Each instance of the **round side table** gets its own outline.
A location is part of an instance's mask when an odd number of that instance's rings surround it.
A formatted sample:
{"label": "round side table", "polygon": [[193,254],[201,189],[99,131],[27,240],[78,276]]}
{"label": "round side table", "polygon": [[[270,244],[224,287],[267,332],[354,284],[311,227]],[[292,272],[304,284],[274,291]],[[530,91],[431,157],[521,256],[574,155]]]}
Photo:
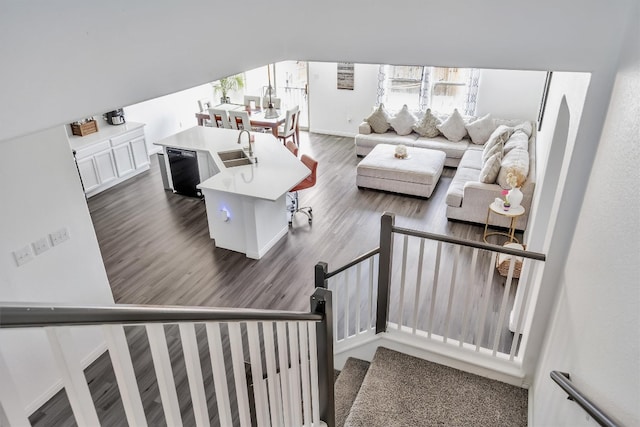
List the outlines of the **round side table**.
{"label": "round side table", "polygon": [[[513,242],[520,243],[518,239],[515,238],[515,226],[518,218],[525,213],[525,209],[522,205],[515,208],[511,208],[506,212],[503,207],[495,202],[489,204],[483,237],[483,241],[488,244],[487,237],[493,235],[499,235],[507,237],[508,241],[505,243],[511,243]],[[491,212],[492,213],[510,218],[510,224],[508,233],[498,231],[488,232],[489,220]]]}

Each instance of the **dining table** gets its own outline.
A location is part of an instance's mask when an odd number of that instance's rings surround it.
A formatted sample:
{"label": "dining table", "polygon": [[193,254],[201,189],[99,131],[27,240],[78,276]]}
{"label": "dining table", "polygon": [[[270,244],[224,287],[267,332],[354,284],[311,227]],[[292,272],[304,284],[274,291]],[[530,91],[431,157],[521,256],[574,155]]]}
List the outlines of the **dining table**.
{"label": "dining table", "polygon": [[[286,119],[286,112],[281,110],[277,110],[279,114],[277,118],[266,118],[265,113],[266,109],[259,108],[251,109],[251,107],[240,104],[226,103],[216,105],[211,108],[221,109],[229,111],[248,111],[251,125],[254,128],[266,128],[270,129],[273,135],[277,137],[278,135],[278,127],[284,124]],[[202,111],[195,114],[199,126],[205,126],[205,121],[210,119],[209,111]],[[299,141],[299,129],[296,124],[296,137]]]}

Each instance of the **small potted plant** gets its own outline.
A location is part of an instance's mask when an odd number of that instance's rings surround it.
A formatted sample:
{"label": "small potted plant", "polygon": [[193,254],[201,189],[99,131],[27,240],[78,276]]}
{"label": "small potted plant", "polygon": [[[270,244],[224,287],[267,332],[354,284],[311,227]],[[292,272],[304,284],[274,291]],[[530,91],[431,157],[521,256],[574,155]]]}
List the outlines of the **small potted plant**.
{"label": "small potted plant", "polygon": [[215,94],[220,94],[220,103],[230,103],[230,97],[228,96],[229,92],[238,90],[244,88],[244,78],[242,74],[238,74],[223,78],[212,84]]}

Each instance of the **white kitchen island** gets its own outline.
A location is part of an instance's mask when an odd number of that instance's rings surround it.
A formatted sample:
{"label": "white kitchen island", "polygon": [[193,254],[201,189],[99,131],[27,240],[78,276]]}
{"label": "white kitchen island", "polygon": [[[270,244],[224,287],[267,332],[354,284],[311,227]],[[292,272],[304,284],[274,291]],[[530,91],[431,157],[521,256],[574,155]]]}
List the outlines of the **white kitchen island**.
{"label": "white kitchen island", "polygon": [[286,208],[287,192],[310,174],[309,169],[287,149],[270,133],[251,133],[255,138],[253,145],[253,154],[258,161],[236,167],[222,161],[220,153],[242,149],[247,153],[248,136],[245,132],[242,136],[242,145],[237,144],[239,132],[236,130],[196,126],[154,143],[163,147],[166,155],[166,148],[173,148],[197,151],[201,182],[197,187],[202,191],[205,201],[210,235],[217,247],[245,253],[248,258],[259,259],[288,232],[288,218]]}

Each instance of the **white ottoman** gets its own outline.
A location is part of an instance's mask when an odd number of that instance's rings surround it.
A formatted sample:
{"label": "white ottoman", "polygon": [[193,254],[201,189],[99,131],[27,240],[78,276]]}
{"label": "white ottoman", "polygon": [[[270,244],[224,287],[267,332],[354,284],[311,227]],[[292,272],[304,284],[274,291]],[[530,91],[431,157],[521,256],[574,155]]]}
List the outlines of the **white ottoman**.
{"label": "white ottoman", "polygon": [[424,197],[430,197],[442,173],[446,156],[444,152],[430,149],[414,147],[407,147],[408,159],[399,159],[394,157],[396,145],[384,144],[378,144],[373,149],[357,166],[356,184],[360,188],[369,188]]}

